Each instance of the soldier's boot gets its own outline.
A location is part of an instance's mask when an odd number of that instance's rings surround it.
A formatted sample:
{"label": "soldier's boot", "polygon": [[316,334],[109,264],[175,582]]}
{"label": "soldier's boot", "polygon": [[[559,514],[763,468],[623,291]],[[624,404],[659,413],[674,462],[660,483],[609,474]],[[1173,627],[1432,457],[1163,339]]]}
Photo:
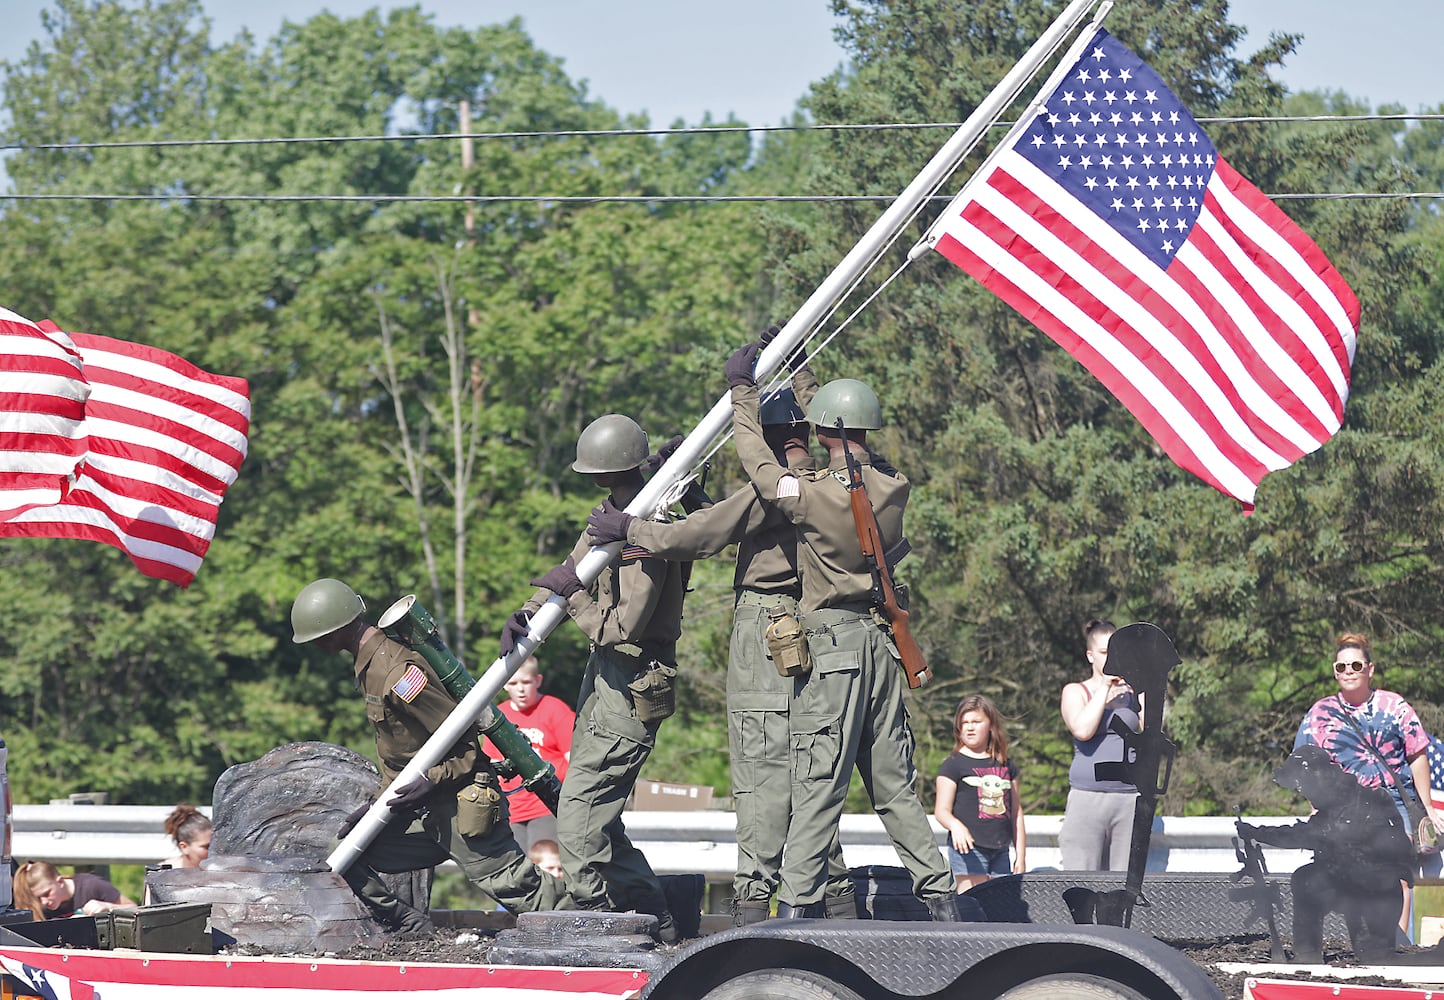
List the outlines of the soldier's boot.
{"label": "soldier's boot", "polygon": [[770,916],[770,904],[768,900],[740,900],[734,899],[732,906],[732,926],[737,927],[747,926],[767,920]]}
{"label": "soldier's boot", "polygon": [[674,918],[670,911],[664,894],[659,890],[652,890],[638,895],[635,901],[636,912],[654,914],[658,920],[658,940],[664,944],[674,944],[681,938]]}
{"label": "soldier's boot", "polygon": [[812,904],[795,905],[783,902],[778,903],[777,919],[813,919],[825,917],[824,902],[820,901]]}
{"label": "soldier's boot", "polygon": [[842,920],[858,919],[856,898],[856,894],[851,892],[828,896],[823,900],[824,914],[827,919]]}
{"label": "soldier's boot", "polygon": [[962,922],[958,911],[956,894],[950,893],[942,896],[936,896],[924,900],[934,922]]}

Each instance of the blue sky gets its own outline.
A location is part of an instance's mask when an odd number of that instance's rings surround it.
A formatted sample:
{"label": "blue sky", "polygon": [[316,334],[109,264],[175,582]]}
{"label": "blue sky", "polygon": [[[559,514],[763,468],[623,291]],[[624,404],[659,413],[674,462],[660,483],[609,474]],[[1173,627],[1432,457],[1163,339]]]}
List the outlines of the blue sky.
{"label": "blue sky", "polygon": [[[624,112],[647,111],[653,124],[668,125],[678,118],[695,124],[707,110],[722,118],[730,111],[752,124],[775,124],[788,114],[809,83],[837,67],[844,57],[832,38],[833,21],[826,0],[734,0],[724,5],[684,0],[426,0],[420,5],[444,25],[474,25],[520,17],[541,48],[563,59],[569,76],[589,81],[591,95]],[[1444,103],[1444,77],[1437,69],[1439,39],[1444,38],[1444,3],[1439,0],[1378,0],[1370,5],[1351,0],[1232,0],[1232,17],[1251,31],[1245,47],[1256,48],[1272,30],[1300,31],[1306,40],[1279,75],[1294,90],[1334,86],[1374,103],[1401,102],[1411,111]],[[271,37],[284,19],[303,20],[323,9],[350,16],[377,5],[363,0],[205,0],[215,36],[225,40],[246,26],[260,39]],[[46,0],[6,0],[0,37],[0,60],[21,58],[28,43],[41,36],[40,15]]]}

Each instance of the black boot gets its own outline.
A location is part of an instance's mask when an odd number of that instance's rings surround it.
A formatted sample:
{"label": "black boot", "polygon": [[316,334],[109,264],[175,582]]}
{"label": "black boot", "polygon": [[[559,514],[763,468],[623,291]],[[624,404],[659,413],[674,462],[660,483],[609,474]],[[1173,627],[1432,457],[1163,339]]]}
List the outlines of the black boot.
{"label": "black boot", "polygon": [[956,895],[951,892],[943,896],[932,897],[924,900],[934,922],[961,922],[957,908]]}
{"label": "black boot", "polygon": [[658,920],[658,938],[662,944],[676,944],[680,937],[679,930],[672,915],[669,910],[663,909],[661,913],[656,915]]}
{"label": "black boot", "polygon": [[843,894],[824,897],[824,914],[827,919],[844,920],[858,919],[856,893],[851,892]]}
{"label": "black boot", "polygon": [[777,919],[818,919],[824,916],[824,904],[820,901],[810,904],[796,905],[782,902],[778,903]]}
{"label": "black boot", "polygon": [[739,927],[746,926],[767,920],[770,916],[770,904],[768,900],[740,900],[734,899],[732,905],[733,927]]}

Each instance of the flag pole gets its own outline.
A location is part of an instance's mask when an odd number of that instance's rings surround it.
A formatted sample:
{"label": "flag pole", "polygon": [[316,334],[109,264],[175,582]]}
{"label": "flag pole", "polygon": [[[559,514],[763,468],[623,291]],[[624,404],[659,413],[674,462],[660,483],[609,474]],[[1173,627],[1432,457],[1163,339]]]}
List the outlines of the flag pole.
{"label": "flag pole", "polygon": [[[759,356],[755,368],[758,381],[766,381],[829,313],[911,219],[922,202],[951,175],[973,144],[1003,113],[1047,59],[1100,0],[1073,0],[930,160],[797,311]],[[454,710],[326,860],[332,871],[343,872],[359,857],[392,816],[386,803],[397,790],[438,762],[449,748],[472,731],[477,719],[513,673],[566,617],[566,601],[554,595],[530,619],[530,631],[507,657],[496,659]],[[626,508],[627,514],[648,517],[672,487],[703,459],[711,443],[728,429],[733,415],[730,394],[724,394]],[[590,586],[621,549],[620,541],[592,548],[575,566],[583,586]]]}

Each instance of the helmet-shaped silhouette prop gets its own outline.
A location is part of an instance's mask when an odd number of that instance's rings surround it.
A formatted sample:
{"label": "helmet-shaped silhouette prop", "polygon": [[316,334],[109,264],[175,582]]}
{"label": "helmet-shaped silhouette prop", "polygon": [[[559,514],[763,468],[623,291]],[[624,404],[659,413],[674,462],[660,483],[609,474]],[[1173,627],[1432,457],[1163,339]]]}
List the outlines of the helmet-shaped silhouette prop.
{"label": "helmet-shaped silhouette prop", "polygon": [[309,584],[301,590],[293,603],[291,617],[294,643],[307,643],[337,630],[356,620],[365,610],[364,600],[354,590],[341,581],[324,577]]}
{"label": "helmet-shaped silhouette prop", "polygon": [[649,453],[648,436],[633,419],[621,414],[607,414],[596,419],[585,428],[577,440],[576,459],[572,465],[574,471],[588,474],[622,472],[637,469],[647,458]]}
{"label": "helmet-shaped silhouette prop", "polygon": [[783,386],[762,401],[760,407],[760,421],[763,426],[784,426],[801,423],[805,423],[807,419],[790,386]]}
{"label": "helmet-shaped silhouette prop", "polygon": [[880,404],[876,395],[868,386],[858,380],[845,378],[831,381],[821,387],[807,407],[806,419],[816,427],[827,428],[835,427],[840,417],[844,429],[872,430],[880,428],[882,424]]}

